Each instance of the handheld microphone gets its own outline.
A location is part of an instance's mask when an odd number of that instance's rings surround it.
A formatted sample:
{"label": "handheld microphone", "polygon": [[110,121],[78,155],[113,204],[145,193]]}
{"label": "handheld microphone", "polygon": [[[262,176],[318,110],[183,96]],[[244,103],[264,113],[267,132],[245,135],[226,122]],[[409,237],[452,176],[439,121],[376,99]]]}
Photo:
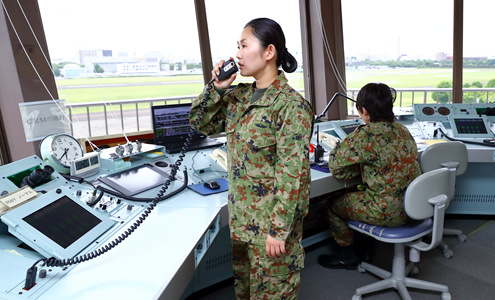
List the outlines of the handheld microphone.
{"label": "handheld microphone", "polygon": [[230,76],[238,71],[238,68],[234,61],[230,60],[226,60],[228,61],[224,62],[223,66],[219,68],[220,72],[220,74],[216,77],[218,77],[218,81],[221,81],[226,79],[230,77]]}

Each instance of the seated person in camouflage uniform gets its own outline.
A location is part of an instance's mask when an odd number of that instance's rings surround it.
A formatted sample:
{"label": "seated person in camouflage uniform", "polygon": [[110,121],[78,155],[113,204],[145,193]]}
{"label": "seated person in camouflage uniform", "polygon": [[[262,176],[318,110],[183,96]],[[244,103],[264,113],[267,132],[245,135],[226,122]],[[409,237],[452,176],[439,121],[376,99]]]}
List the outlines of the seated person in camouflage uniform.
{"label": "seated person in camouflage uniform", "polygon": [[395,121],[393,110],[393,103],[395,99],[395,91],[384,84],[378,83],[369,83],[362,88],[358,94],[356,102],[356,107],[360,116],[365,123],[350,134],[331,151],[329,158],[329,167],[334,177],[343,179],[361,176],[364,189],[353,191],[335,199],[327,199],[329,219],[333,237],[340,247],[337,252],[331,255],[322,255],[317,259],[320,265],[329,268],[336,268],[355,269],[359,263],[353,247],[353,230],[348,227],[347,220],[352,220],[364,222],[379,226],[393,227],[402,225],[410,221],[403,209],[403,198],[407,187],[421,172],[420,167],[416,159],[418,154],[416,143],[406,127]]}
{"label": "seated person in camouflage uniform", "polygon": [[[284,71],[294,72],[298,63],[285,47],[285,37],[280,26],[271,19],[262,18],[250,21],[245,27],[238,42],[237,57],[241,75],[255,77],[255,83],[239,83],[233,90],[227,91],[238,74],[221,81],[214,81],[214,87],[207,85],[204,91],[193,103],[189,121],[195,130],[208,134],[225,131],[227,142],[228,174],[229,180],[228,203],[235,291],[237,299],[297,299],[300,281],[300,272],[304,263],[304,251],[301,244],[303,229],[303,217],[308,213],[310,182],[309,146],[314,120],[314,114],[309,103],[289,85],[283,71],[277,70],[281,64]],[[212,72],[212,77],[218,79],[220,61]],[[205,100],[206,112],[199,114],[200,104]],[[205,97],[209,91],[211,96]]]}

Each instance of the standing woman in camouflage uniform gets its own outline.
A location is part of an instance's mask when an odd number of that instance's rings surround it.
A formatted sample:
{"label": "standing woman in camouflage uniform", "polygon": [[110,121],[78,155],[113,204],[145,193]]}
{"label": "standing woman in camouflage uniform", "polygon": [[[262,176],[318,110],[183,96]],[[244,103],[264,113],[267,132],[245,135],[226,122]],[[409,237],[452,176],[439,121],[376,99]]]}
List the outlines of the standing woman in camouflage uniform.
{"label": "standing woman in camouflage uniform", "polygon": [[365,190],[350,192],[336,199],[328,199],[328,212],[333,237],[340,247],[339,251],[333,255],[321,255],[318,260],[319,265],[329,268],[341,268],[352,269],[357,267],[358,261],[353,248],[353,230],[346,224],[349,219],[379,226],[393,227],[403,225],[410,220],[403,208],[403,197],[407,187],[415,178],[421,174],[420,167],[416,159],[418,153],[416,143],[406,127],[395,121],[393,110],[393,103],[395,99],[395,91],[384,84],[376,83],[369,83],[362,88],[357,96],[356,107],[360,116],[365,123],[350,134],[331,151],[329,158],[329,167],[333,175],[337,178],[346,179],[361,175]]}
{"label": "standing woman in camouflage uniform", "polygon": [[[301,244],[303,228],[302,221],[308,210],[310,182],[309,144],[313,126],[314,115],[310,104],[288,84],[284,72],[277,69],[281,64],[284,71],[294,72],[298,63],[285,47],[285,37],[280,26],[271,19],[262,18],[250,21],[245,27],[238,42],[237,58],[241,76],[252,76],[256,80],[252,84],[240,83],[231,91],[226,91],[238,74],[222,81],[218,81],[219,68],[225,61],[220,61],[212,72],[214,87],[207,85],[204,91],[193,103],[190,118],[191,125],[198,131],[208,134],[226,131],[229,186],[228,202],[236,299],[296,299],[299,289],[300,273],[304,260],[304,251]],[[198,116],[198,109],[207,92],[212,92],[206,101],[206,112]]]}

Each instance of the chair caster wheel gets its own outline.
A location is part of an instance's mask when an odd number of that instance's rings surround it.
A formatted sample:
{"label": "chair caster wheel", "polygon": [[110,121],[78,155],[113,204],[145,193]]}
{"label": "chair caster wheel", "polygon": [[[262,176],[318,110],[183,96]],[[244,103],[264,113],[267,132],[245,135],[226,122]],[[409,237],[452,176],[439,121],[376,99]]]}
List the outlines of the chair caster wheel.
{"label": "chair caster wheel", "polygon": [[367,271],[360,265],[358,265],[357,269],[359,273],[364,273]]}
{"label": "chair caster wheel", "polygon": [[352,300],[361,300],[362,299],[361,295],[353,295]]}
{"label": "chair caster wheel", "polygon": [[413,276],[419,273],[419,271],[418,267],[414,266],[411,270],[409,274],[409,276]]}
{"label": "chair caster wheel", "polygon": [[445,250],[444,249],[443,254],[446,259],[451,259],[449,258],[453,257],[454,254],[452,250]]}
{"label": "chair caster wheel", "polygon": [[467,239],[466,235],[458,235],[457,238],[459,242],[464,243]]}
{"label": "chair caster wheel", "polygon": [[442,293],[441,297],[442,299],[443,300],[451,300],[451,296],[450,293]]}

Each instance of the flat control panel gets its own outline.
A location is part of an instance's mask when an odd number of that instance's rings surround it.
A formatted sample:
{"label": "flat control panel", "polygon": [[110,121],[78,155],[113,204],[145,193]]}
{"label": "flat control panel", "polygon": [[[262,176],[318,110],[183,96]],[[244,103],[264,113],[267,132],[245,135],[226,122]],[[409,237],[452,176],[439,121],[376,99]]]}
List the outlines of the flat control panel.
{"label": "flat control panel", "polygon": [[475,104],[438,104],[433,103],[429,104],[414,104],[413,111],[414,109],[414,116],[417,121],[445,121],[449,120],[449,117],[454,116],[475,117],[477,116],[486,115],[492,122],[491,118],[495,118],[495,114],[493,116],[491,113],[492,109],[495,113],[495,104],[485,104],[481,103]]}
{"label": "flat control panel", "polygon": [[416,138],[427,139],[431,139],[439,137],[441,131],[452,138],[461,139],[493,139],[495,136],[493,132],[495,119],[495,115],[492,115],[492,107],[495,114],[495,104],[415,104],[413,108],[414,112],[414,122],[410,127],[410,131]]}
{"label": "flat control panel", "polygon": [[356,119],[354,120],[347,120],[335,121],[331,121],[332,126],[333,125],[335,133],[340,139],[344,139],[358,127],[365,124],[364,123],[361,119]]}
{"label": "flat control panel", "polygon": [[[24,179],[38,176],[40,171],[48,165],[37,156],[32,156],[0,167],[0,199],[8,200],[29,195],[29,199],[20,205],[5,208],[0,213],[0,264],[3,270],[10,270],[0,274],[0,291],[5,291],[5,294],[0,293],[0,299],[29,298],[48,288],[77,266],[41,268],[45,277],[37,276],[36,283],[29,291],[23,290],[27,269],[40,259],[54,257],[58,259],[68,259],[95,251],[113,241],[112,237],[120,230],[128,228],[147,207],[147,203],[141,204],[96,189],[98,175],[91,179],[87,178],[84,182],[68,179],[55,171],[35,185],[28,187],[24,185],[35,181]],[[172,161],[162,158],[152,163],[155,169],[169,169]],[[136,195],[137,198],[154,196],[157,192],[149,191],[150,196]],[[116,173],[111,170],[106,170],[107,174]]]}

